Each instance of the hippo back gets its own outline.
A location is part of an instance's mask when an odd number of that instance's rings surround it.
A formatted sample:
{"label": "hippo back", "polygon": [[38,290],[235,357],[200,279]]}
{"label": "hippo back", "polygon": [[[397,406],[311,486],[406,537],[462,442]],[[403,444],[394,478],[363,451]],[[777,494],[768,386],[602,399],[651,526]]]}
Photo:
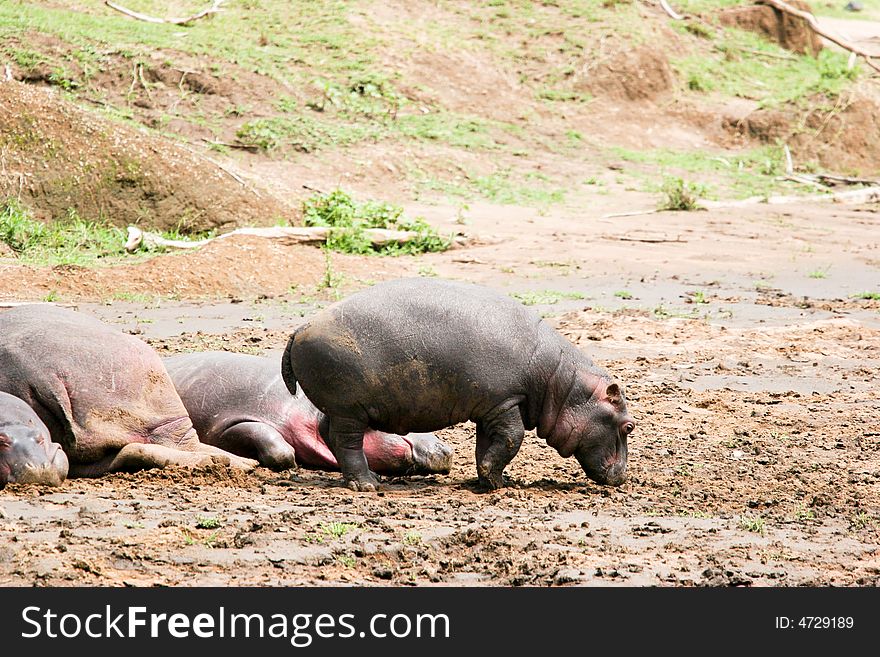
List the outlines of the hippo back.
{"label": "hippo back", "polygon": [[157,353],[146,343],[82,313],[46,305],[26,305],[0,313],[0,389],[26,401],[49,428],[53,439],[61,444],[74,462],[91,462],[132,442],[152,442],[186,449],[197,443],[197,435]]}

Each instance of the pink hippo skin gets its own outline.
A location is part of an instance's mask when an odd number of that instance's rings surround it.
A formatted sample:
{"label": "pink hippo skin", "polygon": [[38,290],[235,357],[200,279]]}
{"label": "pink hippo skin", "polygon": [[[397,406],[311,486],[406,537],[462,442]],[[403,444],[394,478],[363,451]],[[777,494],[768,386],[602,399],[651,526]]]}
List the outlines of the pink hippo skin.
{"label": "pink hippo skin", "polygon": [[[165,358],[165,365],[201,439],[205,442],[236,454],[257,459],[263,465],[277,470],[300,466],[328,470],[339,470],[337,460],[326,442],[328,420],[299,390],[292,396],[281,377],[280,358],[267,358],[223,352],[203,352]],[[432,434],[410,434],[403,436],[370,430],[364,436],[364,450],[372,471],[383,474],[413,474],[444,473],[449,471],[452,450]]]}
{"label": "pink hippo skin", "polygon": [[0,390],[22,399],[47,427],[53,441],[61,446],[68,459],[70,476],[98,476],[109,472],[134,470],[171,465],[199,467],[217,463],[247,470],[257,466],[256,462],[241,458],[200,442],[190,419],[157,353],[147,344],[88,315],[57,307],[39,304],[22,306],[0,312]]}

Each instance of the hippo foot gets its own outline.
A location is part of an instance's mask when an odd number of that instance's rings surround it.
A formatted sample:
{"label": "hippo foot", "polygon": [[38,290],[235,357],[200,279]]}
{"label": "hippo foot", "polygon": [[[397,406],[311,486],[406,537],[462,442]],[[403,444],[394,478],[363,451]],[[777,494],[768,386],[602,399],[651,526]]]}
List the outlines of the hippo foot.
{"label": "hippo foot", "polygon": [[380,483],[378,477],[372,472],[368,471],[368,473],[355,478],[346,478],[345,482],[347,487],[353,491],[362,492],[374,492],[380,489]]}
{"label": "hippo foot", "polygon": [[202,443],[201,442],[195,450],[199,457],[198,462],[204,464],[196,467],[204,467],[204,465],[221,465],[246,472],[250,471],[259,466],[259,461],[252,459],[238,456],[213,446]]}
{"label": "hippo foot", "polygon": [[500,471],[496,473],[489,473],[485,476],[481,473],[478,478],[478,490],[482,492],[489,492],[503,488],[503,475]]}

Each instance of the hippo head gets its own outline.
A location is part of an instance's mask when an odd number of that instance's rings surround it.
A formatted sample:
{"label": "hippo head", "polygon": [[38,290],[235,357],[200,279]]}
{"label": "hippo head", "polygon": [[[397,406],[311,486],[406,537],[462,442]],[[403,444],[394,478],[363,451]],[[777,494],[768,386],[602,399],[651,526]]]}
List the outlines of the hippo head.
{"label": "hippo head", "polygon": [[0,489],[8,483],[35,483],[58,486],[66,479],[68,471],[68,460],[66,455],[57,444],[50,440],[48,431],[42,423],[0,422]]}
{"label": "hippo head", "polygon": [[575,456],[588,477],[603,485],[618,486],[625,482],[627,465],[627,438],[636,426],[627,409],[621,385],[602,379],[587,402],[571,406],[563,411],[559,419],[566,439],[549,441],[563,457]]}

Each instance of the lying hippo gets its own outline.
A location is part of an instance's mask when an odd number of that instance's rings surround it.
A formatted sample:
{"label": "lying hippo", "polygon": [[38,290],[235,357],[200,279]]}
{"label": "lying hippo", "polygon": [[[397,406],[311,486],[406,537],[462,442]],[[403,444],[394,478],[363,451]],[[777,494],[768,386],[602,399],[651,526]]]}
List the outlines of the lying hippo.
{"label": "lying hippo", "polygon": [[[223,352],[203,352],[165,358],[165,365],[202,441],[239,455],[255,458],[263,465],[275,469],[286,469],[299,465],[321,469],[338,469],[337,460],[327,446],[328,420],[298,389],[292,396],[283,382],[278,359]],[[405,474],[444,473],[449,471],[452,450],[432,434],[413,434],[402,436],[367,430],[362,444],[370,469],[380,474]]]}
{"label": "lying hippo", "polygon": [[49,430],[27,403],[12,395],[0,391],[0,490],[8,483],[38,483],[57,486],[61,484],[68,475],[68,459],[59,446],[51,441]]}
{"label": "lying hippo", "polygon": [[619,485],[626,479],[627,437],[634,428],[620,385],[532,311],[515,301],[481,286],[432,279],[398,279],[369,288],[325,309],[292,334],[282,359],[282,377],[293,393],[297,384],[330,420],[329,440],[350,489],[375,490],[378,481],[369,468],[363,452],[364,432],[370,429],[399,433],[435,430],[469,420],[476,422],[476,462],[480,484],[491,489],[501,488],[503,470],[520,449],[525,429],[537,428],[538,435],[565,457],[575,456],[588,476],[602,484]]}
{"label": "lying hippo", "polygon": [[48,305],[27,305],[0,312],[0,390],[14,395],[25,401],[46,425],[53,441],[61,445],[69,461],[69,476],[98,476],[106,473],[176,465],[195,467],[218,463],[249,470],[258,464],[200,442],[184,407],[157,353],[145,343],[84,314]]}

